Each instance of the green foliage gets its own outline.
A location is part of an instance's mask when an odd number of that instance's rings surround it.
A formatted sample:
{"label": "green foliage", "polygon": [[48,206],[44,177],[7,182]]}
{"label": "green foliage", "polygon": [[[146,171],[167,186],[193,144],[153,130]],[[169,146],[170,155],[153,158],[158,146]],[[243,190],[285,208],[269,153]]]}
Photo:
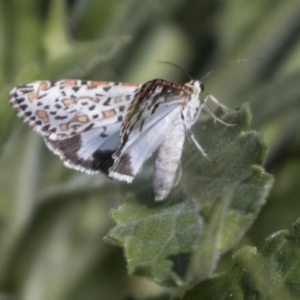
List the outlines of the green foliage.
{"label": "green foliage", "polygon": [[205,278],[213,272],[221,253],[232,247],[251,224],[264,203],[273,181],[271,176],[265,173],[259,165],[264,161],[265,147],[259,134],[249,130],[250,118],[248,106],[244,106],[241,110],[225,115],[224,120],[237,126],[227,127],[222,124],[214,124],[212,120],[207,120],[198,124],[197,139],[202,142],[210,158],[205,160],[194,148],[186,152],[182,159],[184,166],[182,171],[183,177],[179,185],[163,203],[157,203],[153,207],[151,187],[145,194],[151,195],[148,199],[139,195],[129,197],[123,205],[111,214],[118,225],[111,230],[106,239],[118,245],[125,247],[125,255],[127,260],[129,273],[135,275],[141,274],[147,276],[161,284],[178,286],[189,285]]}
{"label": "green foliage", "polygon": [[[298,220],[291,232],[285,231],[300,216],[299,197],[300,159],[299,110],[300,86],[299,33],[300,7],[298,1],[288,0],[264,1],[176,0],[72,1],[0,0],[0,299],[88,300],[93,299],[170,299],[180,296],[184,299],[299,299],[299,258]],[[193,132],[210,159],[205,159],[186,141],[182,162],[182,177],[165,202],[157,203],[153,201],[152,178],[153,159],[149,161],[131,185],[111,181],[102,176],[88,176],[65,168],[58,158],[48,152],[40,138],[18,120],[8,102],[8,94],[13,86],[30,81],[44,79],[81,78],[142,83],[153,78],[163,78],[180,82],[187,81],[178,70],[155,62],[164,59],[182,66],[196,79],[215,67],[239,58],[251,58],[248,62],[228,65],[218,69],[204,79],[205,93],[210,93],[227,106],[242,108],[237,111],[215,111],[219,118],[237,125],[230,128],[204,117],[194,125]],[[233,267],[230,252],[235,246]],[[127,274],[145,276],[146,281]],[[273,179],[272,173],[276,180],[268,198]],[[161,285],[173,286],[166,290]],[[250,107],[253,117],[250,121]]]}
{"label": "green foliage", "polygon": [[186,293],[182,300],[190,300],[202,298],[205,299],[269,299],[275,300],[284,299],[298,299],[300,295],[300,281],[299,266],[300,262],[299,243],[300,239],[299,230],[300,221],[298,218],[291,231],[283,230],[278,232],[267,239],[267,246],[262,252],[258,252],[255,247],[245,246],[234,254],[234,264],[231,269],[223,273],[214,275],[211,279],[206,280],[201,283],[192,290]]}

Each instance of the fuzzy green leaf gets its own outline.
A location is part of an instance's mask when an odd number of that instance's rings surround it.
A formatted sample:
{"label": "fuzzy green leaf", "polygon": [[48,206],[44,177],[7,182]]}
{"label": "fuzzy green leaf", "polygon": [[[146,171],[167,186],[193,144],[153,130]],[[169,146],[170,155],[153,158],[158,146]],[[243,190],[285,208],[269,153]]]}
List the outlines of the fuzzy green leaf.
{"label": "fuzzy green leaf", "polygon": [[186,293],[183,300],[205,299],[218,299],[222,300],[229,299],[268,299],[272,300],[287,299],[300,299],[300,250],[299,246],[300,238],[299,230],[300,222],[299,218],[291,231],[283,230],[271,235],[267,240],[267,246],[262,252],[258,252],[255,247],[245,246],[234,255],[235,264],[230,270],[214,276],[201,283],[192,290]]}
{"label": "fuzzy green leaf", "polygon": [[205,159],[192,147],[187,147],[182,159],[183,165],[182,171],[183,175],[179,185],[173,189],[168,198],[161,203],[154,203],[152,188],[148,177],[147,182],[137,178],[137,184],[128,189],[136,193],[126,199],[120,208],[112,211],[112,217],[117,224],[105,238],[109,242],[124,247],[129,273],[135,275],[144,275],[161,284],[176,286],[186,286],[194,284],[211,275],[221,254],[233,246],[240,238],[252,223],[263,205],[273,182],[272,176],[266,174],[261,166],[264,161],[266,148],[259,133],[249,130],[250,122],[250,115],[249,108],[246,104],[241,110],[225,114],[219,110],[216,114],[228,123],[237,125],[232,127],[216,124],[210,119],[201,122],[194,126],[193,130],[197,139],[209,155],[209,159]]}

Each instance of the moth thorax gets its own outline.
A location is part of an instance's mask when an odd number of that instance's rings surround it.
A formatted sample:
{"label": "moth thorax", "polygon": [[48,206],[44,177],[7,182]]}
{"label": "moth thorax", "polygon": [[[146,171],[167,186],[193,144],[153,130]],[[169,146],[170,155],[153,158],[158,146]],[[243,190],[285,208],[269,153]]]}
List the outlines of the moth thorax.
{"label": "moth thorax", "polygon": [[153,183],[155,196],[155,200],[164,200],[168,195],[174,184],[176,177],[177,170],[180,163],[185,137],[185,128],[183,123],[180,118],[175,120],[174,125],[165,138],[158,150],[158,154],[155,163],[154,176]]}

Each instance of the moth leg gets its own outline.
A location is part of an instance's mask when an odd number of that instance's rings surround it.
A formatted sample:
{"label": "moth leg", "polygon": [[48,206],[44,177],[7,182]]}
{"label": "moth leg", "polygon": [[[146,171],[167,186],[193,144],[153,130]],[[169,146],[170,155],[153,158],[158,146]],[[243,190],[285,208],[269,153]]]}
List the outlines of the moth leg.
{"label": "moth leg", "polygon": [[209,158],[205,151],[204,150],[197,141],[194,136],[192,132],[191,131],[187,131],[187,136],[188,136],[190,140],[201,153],[203,156],[209,159]]}
{"label": "moth leg", "polygon": [[213,118],[215,122],[218,122],[226,126],[234,126],[238,125],[236,124],[227,123],[222,120],[216,116],[208,106],[207,104],[206,104],[209,99],[217,105],[221,107],[226,110],[236,110],[227,107],[219,102],[215,97],[210,94],[208,95],[207,95],[203,101],[203,102],[205,106],[204,107],[205,111]]}
{"label": "moth leg", "polygon": [[217,100],[213,95],[209,94],[208,94],[203,101],[206,105],[206,103],[209,99],[213,102],[220,107],[221,107],[226,110],[231,110],[235,111],[237,109],[230,108],[224,105]]}
{"label": "moth leg", "polygon": [[238,125],[236,124],[227,123],[222,120],[215,115],[207,105],[206,104],[204,108],[207,113],[213,118],[215,122],[218,122],[226,126],[231,127]]}

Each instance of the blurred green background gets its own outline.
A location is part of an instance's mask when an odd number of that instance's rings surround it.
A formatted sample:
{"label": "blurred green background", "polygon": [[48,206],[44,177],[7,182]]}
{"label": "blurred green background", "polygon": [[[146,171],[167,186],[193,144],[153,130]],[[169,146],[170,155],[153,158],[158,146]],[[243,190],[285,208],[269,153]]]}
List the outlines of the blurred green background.
{"label": "blurred green background", "polygon": [[218,68],[204,80],[205,94],[210,93],[227,106],[238,107],[245,102],[249,102],[253,115],[253,128],[262,132],[268,147],[266,170],[275,176],[275,184],[267,203],[255,223],[237,247],[246,244],[264,248],[264,238],[277,230],[289,228],[300,214],[300,162],[298,153],[300,149],[300,2],[293,0],[267,0],[261,1],[225,0],[74,0],[70,1],[54,0],[0,0],[0,227],[0,299],[85,299],[124,299],[131,294],[138,299],[159,295],[165,290],[147,280],[128,277],[122,250],[104,243],[101,239],[113,225],[108,211],[113,207],[118,207],[124,195],[120,191],[127,188],[123,184],[111,181],[102,176],[90,176],[65,168],[60,160],[48,151],[40,138],[21,123],[8,103],[8,93],[15,85],[35,80],[48,79],[79,78],[142,83],[155,77],[183,83],[189,80],[180,70],[155,61],[166,60],[175,63],[187,70],[193,78],[199,79],[210,70],[237,59],[248,58],[248,62],[237,63]]}

